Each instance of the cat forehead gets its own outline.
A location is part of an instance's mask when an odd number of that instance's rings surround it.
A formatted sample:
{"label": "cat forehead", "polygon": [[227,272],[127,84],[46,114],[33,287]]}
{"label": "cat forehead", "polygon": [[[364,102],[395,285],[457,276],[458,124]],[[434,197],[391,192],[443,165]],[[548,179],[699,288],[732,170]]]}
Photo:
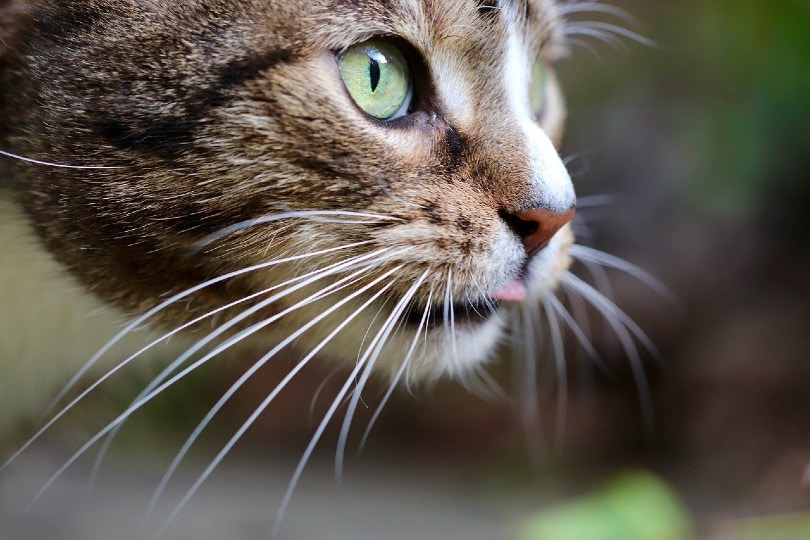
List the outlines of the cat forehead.
{"label": "cat forehead", "polygon": [[[541,45],[551,37],[558,22],[556,6],[554,0],[285,0],[255,0],[244,2],[229,0],[187,0],[183,2],[171,2],[163,0],[134,0],[137,9],[158,14],[179,16],[182,22],[190,23],[199,18],[209,19],[213,22],[224,17],[244,21],[248,19],[261,26],[265,24],[270,34],[286,29],[300,35],[305,35],[334,47],[356,39],[358,34],[376,35],[383,34],[396,34],[413,41],[416,45],[477,35],[478,41],[485,40],[492,44],[506,39],[505,29],[520,33],[527,45]],[[119,4],[121,0],[102,0],[111,5]],[[76,3],[83,3],[89,0],[80,0]]]}
{"label": "cat forehead", "polygon": [[[472,36],[491,43],[505,40],[509,32],[522,34],[527,44],[538,44],[548,39],[556,26],[557,18],[554,3],[549,0],[452,0],[448,1],[426,0],[375,0],[360,2],[342,0],[332,1],[327,0],[322,4],[328,11],[337,9],[350,20],[356,19],[358,8],[361,13],[359,19],[370,25],[369,32],[386,30],[385,26],[413,40],[432,43]],[[382,26],[374,29],[375,23]]]}

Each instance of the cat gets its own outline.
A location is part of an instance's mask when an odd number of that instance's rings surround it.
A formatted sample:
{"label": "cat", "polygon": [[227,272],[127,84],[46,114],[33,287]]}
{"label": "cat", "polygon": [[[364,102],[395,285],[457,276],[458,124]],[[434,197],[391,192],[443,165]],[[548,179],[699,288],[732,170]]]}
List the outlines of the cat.
{"label": "cat", "polygon": [[[255,413],[264,409],[297,371],[314,358],[346,366],[346,380],[314,436],[309,451],[344,400],[347,408],[344,436],[367,381],[374,377],[394,386],[451,377],[474,387],[510,330],[522,334],[525,321],[541,319],[541,308],[585,337],[555,295],[561,283],[616,320],[617,333],[637,333],[609,303],[568,271],[573,257],[622,266],[575,244],[572,226],[577,204],[572,181],[559,151],[566,111],[553,67],[575,30],[565,24],[566,17],[597,5],[534,0],[240,0],[161,1],[157,0],[13,0],[0,7],[1,137],[3,164],[0,253],[3,294],[1,359],[8,373],[1,394],[10,419],[65,396],[101,361],[112,356],[117,364],[55,414],[43,430],[114,372],[146,357],[169,358],[165,369],[128,409],[88,444],[111,432],[140,406],[198,366],[247,343],[264,351],[257,368],[294,343],[301,360]],[[251,368],[220,401],[226,401],[255,368]],[[79,369],[61,393],[55,390]]]}

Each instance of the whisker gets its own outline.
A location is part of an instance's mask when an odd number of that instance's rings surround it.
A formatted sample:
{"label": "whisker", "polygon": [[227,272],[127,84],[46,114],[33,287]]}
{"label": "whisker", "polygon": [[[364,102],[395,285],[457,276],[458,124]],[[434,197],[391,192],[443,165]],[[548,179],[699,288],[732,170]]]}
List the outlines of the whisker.
{"label": "whisker", "polygon": [[564,345],[558,318],[555,316],[556,312],[551,305],[547,297],[543,300],[543,304],[547,322],[551,336],[552,349],[554,354],[557,379],[557,415],[555,429],[555,447],[559,453],[562,451],[564,444],[567,416],[568,398],[568,382],[567,367],[564,354]]}
{"label": "whisker", "polygon": [[612,205],[616,203],[618,199],[617,195],[605,194],[593,195],[581,197],[578,197],[577,202],[577,210],[587,208],[606,206]]}
{"label": "whisker", "polygon": [[580,39],[575,38],[570,35],[566,35],[565,40],[567,44],[580,47],[584,49],[592,55],[597,61],[601,62],[605,61],[602,56],[596,48],[587,41]]}
{"label": "whisker", "polygon": [[570,248],[576,247],[572,245],[569,248],[569,253],[576,259],[580,261],[587,271],[588,271],[595,282],[595,288],[612,301],[614,298],[614,292],[610,277],[603,266],[600,264],[587,259],[580,259],[575,256]]}
{"label": "whisker", "polygon": [[[346,245],[288,257],[261,263],[225,274],[209,280],[172,296],[133,320],[114,336],[85,363],[60,391],[48,406],[48,411],[52,410],[55,406],[78,382],[95,363],[125,336],[167,307],[208,287],[248,273],[278,265],[323,255],[351,249],[372,243],[372,241],[363,241]],[[0,472],[6,466],[0,467]]]}
{"label": "whisker", "polygon": [[[569,174],[573,177],[580,177],[585,175],[590,170],[589,163],[587,159],[588,152],[583,150],[569,155],[563,158],[563,163],[567,169],[569,169]],[[569,166],[578,160],[582,161],[584,165],[580,171],[574,171],[569,168]],[[580,200],[578,197],[577,203],[577,207],[580,208]]]}
{"label": "whisker", "polygon": [[376,343],[370,344],[362,361],[366,366],[356,387],[346,412],[339,436],[335,458],[335,475],[338,482],[342,481],[343,467],[346,445],[353,416],[359,402],[362,390],[367,383],[376,362],[397,323],[420,287],[430,273],[427,269],[403,296],[393,309],[377,336]]}
{"label": "whisker", "polygon": [[574,334],[578,341],[585,350],[591,360],[595,364],[599,367],[602,372],[609,374],[610,370],[596,350],[585,332],[577,321],[557,298],[552,295],[547,298],[548,306],[564,321],[566,325]]}
{"label": "whisker", "polygon": [[615,35],[602,29],[592,28],[587,26],[570,24],[565,28],[564,33],[567,38],[571,36],[585,36],[594,38],[606,44],[615,50],[626,53],[628,49],[625,43]]}
{"label": "whisker", "polygon": [[[304,211],[287,211],[282,213],[259,217],[243,221],[224,228],[203,238],[195,244],[194,251],[199,251],[211,243],[236,232],[259,225],[289,219],[306,219],[328,223],[359,224],[371,224],[388,221],[405,221],[400,218],[370,213],[330,210],[306,210]],[[365,218],[360,220],[342,220],[338,217]]]}
{"label": "whisker", "polygon": [[[29,504],[29,509],[62,473],[101,438],[155,397],[196,369],[232,346],[287,314],[323,296],[323,291],[327,289],[337,289],[341,281],[345,281],[355,276],[349,276],[329,286],[286,309],[238,333],[192,364],[156,388],[149,394],[132,405],[90,439],[79,449],[67,461],[48,481]],[[361,269],[357,273],[367,270]],[[220,332],[221,327],[215,331]]]}
{"label": "whisker", "polygon": [[587,21],[568,24],[564,30],[567,35],[583,34],[587,35],[587,31],[592,31],[600,34],[604,36],[621,36],[646,46],[657,49],[660,48],[660,44],[640,34],[611,23],[599,21]]}
{"label": "whisker", "polygon": [[[148,345],[126,359],[111,369],[56,413],[9,458],[0,467],[1,472],[43,435],[53,425],[85,397],[117,372],[134,360],[137,356],[165,338],[165,336]],[[88,361],[79,373],[85,372],[118,340],[144,320],[149,313],[143,315],[128,325]],[[233,326],[230,321],[213,332],[214,336],[206,342],[204,338],[196,343],[201,344],[197,349],[191,348],[192,352],[181,356],[183,361],[216,337]],[[315,276],[296,286],[291,290],[275,295],[269,299],[257,305],[265,306],[279,299],[293,291],[308,285],[315,281]],[[266,267],[267,263],[263,265],[257,265],[244,270],[255,270],[257,266]],[[255,307],[250,310],[250,315],[262,308]],[[179,365],[177,359],[171,366]],[[62,391],[62,395],[68,391],[68,387]],[[384,251],[389,248],[384,248],[378,251]],[[61,398],[57,398],[54,402],[58,402]],[[357,257],[363,259],[366,255]],[[172,298],[179,298],[179,294]],[[150,311],[157,312],[157,308]],[[167,301],[162,304],[168,305]]]}
{"label": "whisker", "polygon": [[[491,298],[484,290],[476,278],[474,274],[471,277],[471,278],[474,285],[480,294],[480,300],[484,300],[483,301],[486,307],[490,312],[494,312],[497,310]],[[480,316],[481,315],[475,308],[475,312]]]}
{"label": "whisker", "polygon": [[0,150],[0,156],[5,156],[17,160],[37,165],[58,168],[83,170],[98,169],[104,170],[105,169],[121,169],[126,167],[114,166],[81,166],[57,163],[45,161],[23,156],[2,150]]}
{"label": "whisker", "polygon": [[[589,301],[595,299],[604,309],[603,314],[606,312],[612,314],[615,319],[621,322],[640,343],[644,346],[645,350],[662,365],[664,365],[663,355],[637,323],[613,302],[587,283],[578,278],[569,272],[566,272],[562,277],[562,281],[578,283],[580,289],[590,290],[594,295],[582,297]],[[599,310],[599,306],[590,303]]]}
{"label": "whisker", "polygon": [[588,261],[624,272],[642,282],[671,303],[677,305],[680,303],[673,291],[652,275],[639,267],[620,258],[595,249],[580,245],[572,245],[569,250],[570,255],[581,261]]}
{"label": "whisker", "polygon": [[444,321],[446,333],[450,336],[452,351],[453,363],[457,372],[461,372],[458,355],[456,337],[455,319],[452,286],[452,269],[448,268],[444,310]]}
{"label": "whisker", "polygon": [[337,366],[331,370],[327,376],[319,384],[310,401],[310,404],[308,418],[308,426],[311,427],[314,421],[315,409],[317,402],[329,383],[341,370],[341,366]]}
{"label": "whisker", "polygon": [[386,392],[371,418],[363,434],[359,447],[361,449],[365,446],[371,431],[398,384],[409,367],[412,357],[419,342],[423,329],[427,335],[426,326],[434,291],[431,287],[428,296],[426,306],[416,332],[413,340],[399,369],[390,383]]}
{"label": "whisker", "polygon": [[[363,368],[368,356],[364,355],[362,359],[356,363],[354,368],[347,378],[346,382],[340,390],[329,409],[328,409],[301,457],[289,483],[276,516],[271,538],[277,538],[280,530],[280,525],[292,499],[292,495],[300,479],[304,469],[321,437],[340,404],[354,383]],[[367,350],[369,352],[380,336],[385,330],[386,326],[384,324]]]}
{"label": "whisker", "polygon": [[[180,331],[206,318],[211,315],[297,282],[304,282],[304,285],[289,288],[281,294],[285,296],[324,277],[331,275],[339,271],[347,270],[352,266],[386,252],[389,248],[384,248],[367,254],[351,257],[305,274],[290,279],[216,309],[173,330],[159,339],[152,342],[120,363],[114,370],[102,377],[74,401],[78,403],[81,399],[115,372],[119,370],[157,343],[170,337]],[[264,301],[241,313],[242,314],[220,326],[214,331],[201,338],[160,372],[134,399],[133,404],[147,395],[164,381],[181,365],[189,358],[226,331],[246,318],[262,309],[268,305],[268,301]],[[90,484],[92,484],[100,468],[101,464],[112,441],[123,426],[123,423],[109,433],[98,454],[91,476]],[[272,301],[281,299],[277,294]],[[68,406],[62,411],[67,412]]]}
{"label": "whisker", "polygon": [[476,375],[480,380],[482,387],[484,396],[502,399],[505,401],[509,401],[510,397],[508,393],[495,379],[486,369],[482,364],[474,367]]}
{"label": "whisker", "polygon": [[517,389],[520,408],[520,417],[525,439],[530,453],[530,457],[533,467],[539,467],[539,458],[543,447],[540,426],[539,403],[539,384],[537,360],[534,354],[538,347],[536,333],[539,329],[535,315],[539,315],[537,306],[532,303],[523,303],[520,310],[520,317],[516,317],[513,327],[513,335],[522,334],[522,340],[515,339],[512,345],[516,359],[519,347],[523,361],[519,363],[520,371],[516,370],[519,375],[514,383]]}
{"label": "whisker", "polygon": [[578,293],[602,314],[617,336],[628,359],[636,385],[641,411],[644,430],[648,441],[652,440],[654,422],[651,392],[641,357],[633,339],[633,335],[643,343],[648,350],[655,355],[660,355],[647,337],[629,317],[599,292],[583,281],[569,273],[565,273],[561,278],[561,284],[565,287],[569,287]]}
{"label": "whisker", "polygon": [[558,9],[560,15],[565,16],[573,14],[590,13],[600,13],[610,15],[632,24],[637,24],[638,20],[625,10],[613,5],[609,5],[598,2],[577,2],[560,6]]}
{"label": "whisker", "polygon": [[[198,425],[175,457],[161,481],[150,502],[145,518],[147,521],[155,509],[156,505],[166,486],[190,448],[215,415],[241,386],[276,354],[308,330],[346,304],[382,282],[403,267],[398,266],[334,304],[298,329],[266,354],[252,366],[226,391]],[[231,449],[258,417],[300,370],[336,335],[369,305],[380,297],[393,283],[389,282],[358,309],[345,319],[323,340],[306,355],[285,377],[231,438],[189,489],[162,526],[157,536],[161,536],[170,524]]]}

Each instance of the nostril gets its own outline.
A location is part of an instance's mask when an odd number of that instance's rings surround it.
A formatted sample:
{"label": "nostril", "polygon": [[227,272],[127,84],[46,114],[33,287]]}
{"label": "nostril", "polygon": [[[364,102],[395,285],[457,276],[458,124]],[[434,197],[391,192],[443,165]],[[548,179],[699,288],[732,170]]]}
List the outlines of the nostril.
{"label": "nostril", "polygon": [[497,212],[498,214],[507,225],[518,237],[522,239],[535,233],[539,227],[539,223],[535,221],[522,219],[516,215],[508,212],[508,211],[502,209]]}
{"label": "nostril", "polygon": [[514,214],[504,210],[499,210],[498,215],[522,241],[525,251],[530,255],[545,246],[562,227],[572,220],[575,214],[575,208],[573,207],[565,211],[559,212],[543,208],[535,208],[518,212]]}

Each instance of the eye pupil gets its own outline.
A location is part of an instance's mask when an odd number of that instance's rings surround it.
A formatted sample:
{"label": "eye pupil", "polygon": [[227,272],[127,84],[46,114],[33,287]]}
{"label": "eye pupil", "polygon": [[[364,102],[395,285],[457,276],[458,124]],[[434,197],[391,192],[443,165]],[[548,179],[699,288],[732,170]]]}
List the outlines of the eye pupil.
{"label": "eye pupil", "polygon": [[380,80],[381,76],[381,72],[379,63],[376,59],[370,58],[369,75],[370,73],[371,91],[373,92],[377,90]]}
{"label": "eye pupil", "polygon": [[347,90],[357,106],[365,113],[379,120],[388,120],[401,117],[406,115],[412,98],[412,81],[407,60],[405,56],[395,43],[381,39],[372,39],[351,46],[340,52],[337,57],[340,73]]}

